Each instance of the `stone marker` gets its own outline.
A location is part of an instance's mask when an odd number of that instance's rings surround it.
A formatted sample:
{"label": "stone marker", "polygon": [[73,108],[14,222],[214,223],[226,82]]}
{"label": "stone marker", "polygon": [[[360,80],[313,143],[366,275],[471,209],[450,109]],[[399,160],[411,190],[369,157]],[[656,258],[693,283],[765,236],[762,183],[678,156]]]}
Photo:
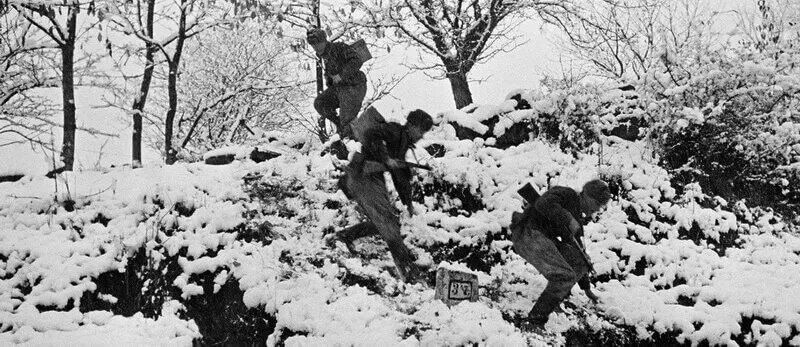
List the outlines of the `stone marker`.
{"label": "stone marker", "polygon": [[463,301],[468,300],[474,302],[478,300],[478,279],[476,274],[464,272],[448,268],[445,266],[440,266],[437,270],[436,277],[435,299],[440,299],[449,306],[455,305]]}

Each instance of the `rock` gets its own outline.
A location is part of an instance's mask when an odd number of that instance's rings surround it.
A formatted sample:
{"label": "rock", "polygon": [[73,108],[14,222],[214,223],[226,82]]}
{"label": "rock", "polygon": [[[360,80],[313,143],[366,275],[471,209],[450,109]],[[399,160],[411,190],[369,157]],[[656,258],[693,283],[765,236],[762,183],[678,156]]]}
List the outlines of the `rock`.
{"label": "rock", "polygon": [[0,175],[0,183],[5,182],[13,182],[17,181],[23,177],[25,176],[21,174],[13,174],[11,175]]}
{"label": "rock", "polygon": [[441,300],[449,306],[454,305],[466,300],[474,302],[478,300],[478,279],[476,274],[468,273],[440,267],[436,273],[436,278],[435,299]]}
{"label": "rock", "polygon": [[640,138],[644,133],[644,132],[639,129],[645,126],[640,118],[628,118],[628,119],[620,121],[618,125],[609,131],[604,133],[608,135],[616,136],[625,140],[634,141]]}
{"label": "rock", "polygon": [[250,159],[258,163],[278,157],[282,154],[274,152],[268,150],[262,151],[257,148],[255,148],[250,154]]}
{"label": "rock", "polygon": [[223,155],[211,156],[206,159],[205,158],[205,163],[211,165],[225,165],[230,163],[234,161],[236,155],[232,154],[225,154]]}

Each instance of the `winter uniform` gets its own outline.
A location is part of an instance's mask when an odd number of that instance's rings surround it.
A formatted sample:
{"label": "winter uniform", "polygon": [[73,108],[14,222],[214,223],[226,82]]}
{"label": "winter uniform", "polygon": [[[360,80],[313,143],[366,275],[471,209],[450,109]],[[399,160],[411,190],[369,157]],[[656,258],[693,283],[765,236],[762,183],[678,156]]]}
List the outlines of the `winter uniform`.
{"label": "winter uniform", "polygon": [[[356,239],[375,234],[380,234],[386,243],[399,270],[402,277],[407,281],[414,281],[418,275],[418,270],[414,264],[412,254],[404,243],[400,230],[400,221],[390,200],[382,172],[366,174],[362,172],[363,161],[352,160],[347,167],[339,185],[348,197],[356,201],[368,220],[340,231],[337,235],[339,239],[349,244]],[[365,143],[362,148],[364,160],[384,163],[389,158],[404,160],[406,151],[413,146],[405,126],[391,122],[378,125],[365,131]],[[411,203],[411,173],[409,168],[398,168],[390,171],[396,189],[402,202],[408,207]]]}
{"label": "winter uniform", "polygon": [[[362,64],[354,49],[345,43],[337,42],[328,42],[323,52],[317,54],[324,61],[326,82],[327,89],[318,95],[314,102],[314,107],[320,115],[336,124],[341,138],[353,138],[350,122],[356,118],[366,94],[366,76],[360,69]],[[342,80],[334,84],[332,76],[339,75]],[[338,117],[336,111],[338,107],[340,111]]]}
{"label": "winter uniform", "polygon": [[[581,279],[581,288],[586,289],[589,285],[587,277],[590,268],[583,258],[582,251],[571,242],[573,235],[569,228],[571,217],[582,224],[580,198],[576,191],[568,187],[554,186],[537,199],[535,203],[526,209],[521,220],[513,222],[522,224],[512,234],[512,241],[516,252],[530,263],[548,280],[548,284],[534,305],[528,316],[536,323],[543,324],[547,321],[549,315],[570,292],[574,284]],[[579,240],[582,235],[582,229],[574,237]]]}

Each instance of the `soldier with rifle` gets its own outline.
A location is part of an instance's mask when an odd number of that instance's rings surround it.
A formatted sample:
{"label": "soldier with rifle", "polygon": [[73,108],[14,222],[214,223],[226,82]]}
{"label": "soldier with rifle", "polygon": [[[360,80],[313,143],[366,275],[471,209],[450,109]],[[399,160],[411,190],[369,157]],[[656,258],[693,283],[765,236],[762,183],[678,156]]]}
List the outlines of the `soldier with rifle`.
{"label": "soldier with rifle", "polygon": [[345,174],[339,181],[339,186],[348,198],[356,201],[367,221],[355,225],[328,236],[328,244],[334,243],[338,240],[343,242],[350,248],[353,241],[362,237],[379,234],[387,244],[402,280],[408,283],[420,281],[419,271],[413,261],[412,254],[405,244],[400,231],[400,220],[390,200],[382,172],[389,171],[400,199],[407,208],[409,215],[413,215],[414,211],[411,198],[411,167],[428,168],[422,165],[405,162],[406,152],[416,144],[433,125],[432,116],[421,110],[415,110],[409,113],[405,126],[394,122],[379,123],[365,130],[362,148],[363,155],[355,154],[345,170]]}
{"label": "soldier with rifle", "polygon": [[512,217],[512,241],[516,252],[534,266],[549,282],[528,315],[528,326],[534,330],[542,330],[550,315],[569,294],[574,284],[578,283],[592,301],[596,301],[597,297],[591,290],[587,275],[593,268],[581,241],[585,219],[602,209],[610,199],[611,195],[606,183],[598,179],[585,183],[580,193],[568,187],[554,186],[540,196],[529,184],[518,192],[530,203],[523,213],[515,213]]}

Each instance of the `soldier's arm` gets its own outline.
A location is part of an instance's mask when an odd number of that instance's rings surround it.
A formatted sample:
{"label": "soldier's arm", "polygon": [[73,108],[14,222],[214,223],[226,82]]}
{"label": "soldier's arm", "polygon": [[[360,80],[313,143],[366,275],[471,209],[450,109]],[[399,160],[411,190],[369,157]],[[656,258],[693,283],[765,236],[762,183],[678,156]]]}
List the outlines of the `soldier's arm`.
{"label": "soldier's arm", "polygon": [[405,206],[411,206],[412,201],[411,194],[412,190],[411,183],[411,170],[407,168],[399,168],[401,169],[391,170],[391,174],[393,183],[401,201]]}
{"label": "soldier's arm", "polygon": [[373,158],[378,161],[385,164],[389,158],[388,150],[385,141],[390,137],[390,130],[383,124],[369,128],[364,133],[365,142],[363,145],[365,152],[370,153]]}
{"label": "soldier's arm", "polygon": [[539,213],[551,222],[552,225],[556,227],[559,234],[565,242],[569,241],[573,236],[569,226],[574,223],[574,219],[570,213],[563,207],[563,197],[550,191],[548,191],[536,200],[534,207]]}

